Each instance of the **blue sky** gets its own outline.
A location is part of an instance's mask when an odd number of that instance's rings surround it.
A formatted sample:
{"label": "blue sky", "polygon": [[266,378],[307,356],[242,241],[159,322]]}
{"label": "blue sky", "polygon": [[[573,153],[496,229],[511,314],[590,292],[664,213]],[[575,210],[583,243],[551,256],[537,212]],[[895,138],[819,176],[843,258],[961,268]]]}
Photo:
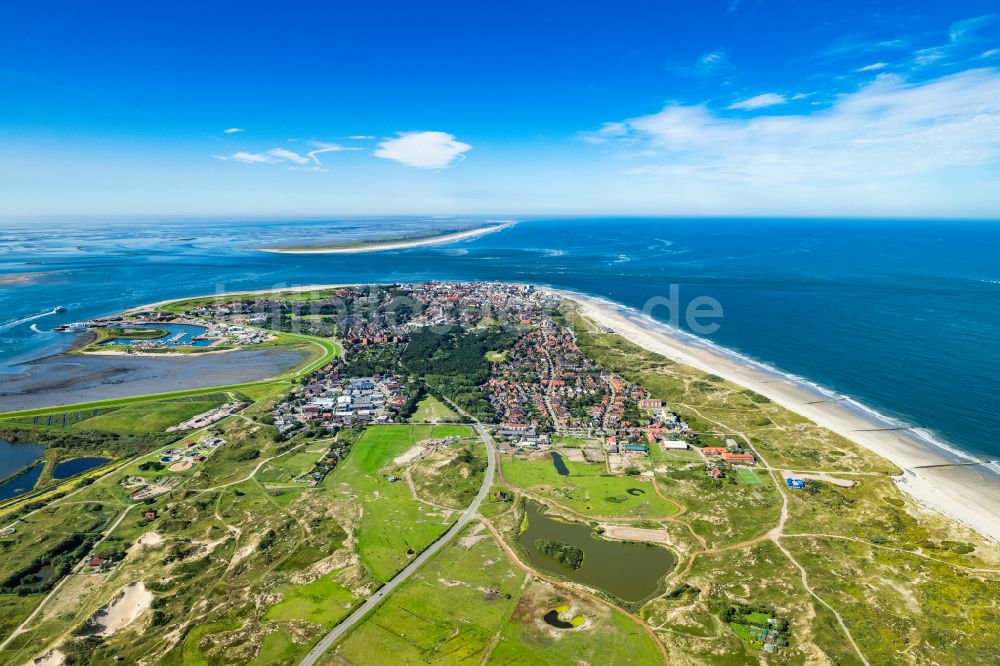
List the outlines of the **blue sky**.
{"label": "blue sky", "polygon": [[747,0],[712,2],[393,3],[230,3],[40,2],[7,4],[0,19],[0,215],[295,215],[463,214],[524,216],[545,214],[930,216],[1000,218],[1000,11],[994,2],[779,2]]}

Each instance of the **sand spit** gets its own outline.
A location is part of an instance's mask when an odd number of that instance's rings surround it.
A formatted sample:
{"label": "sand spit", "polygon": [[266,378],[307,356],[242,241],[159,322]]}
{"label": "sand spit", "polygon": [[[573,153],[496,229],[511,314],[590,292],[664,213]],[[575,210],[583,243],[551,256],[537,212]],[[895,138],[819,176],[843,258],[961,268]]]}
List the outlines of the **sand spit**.
{"label": "sand spit", "polygon": [[461,231],[429,237],[381,241],[341,247],[289,248],[261,248],[263,252],[290,254],[347,254],[377,252],[443,244],[465,240],[491,233],[513,226],[513,221],[503,224]]}

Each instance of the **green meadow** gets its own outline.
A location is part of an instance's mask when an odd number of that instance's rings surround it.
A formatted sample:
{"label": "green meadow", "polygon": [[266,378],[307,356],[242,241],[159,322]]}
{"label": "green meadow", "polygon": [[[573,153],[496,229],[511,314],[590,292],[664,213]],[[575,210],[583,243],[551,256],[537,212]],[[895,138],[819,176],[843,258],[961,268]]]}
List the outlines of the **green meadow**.
{"label": "green meadow", "polygon": [[528,459],[502,456],[503,478],[509,483],[528,489],[584,515],[597,517],[666,518],[677,514],[680,508],[677,504],[658,495],[650,482],[641,478],[608,474],[604,465],[563,460],[571,473],[565,477],[558,473],[550,458]]}

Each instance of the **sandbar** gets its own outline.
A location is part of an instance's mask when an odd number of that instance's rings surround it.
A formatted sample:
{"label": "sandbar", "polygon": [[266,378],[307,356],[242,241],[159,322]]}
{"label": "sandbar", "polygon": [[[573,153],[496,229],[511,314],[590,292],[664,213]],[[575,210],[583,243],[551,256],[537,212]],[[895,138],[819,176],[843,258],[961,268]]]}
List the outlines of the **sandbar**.
{"label": "sandbar", "polygon": [[500,224],[430,236],[423,236],[419,237],[365,241],[337,246],[330,246],[282,248],[260,248],[264,252],[291,254],[350,254],[386,251],[444,244],[472,238],[499,231],[514,226],[514,221]]}

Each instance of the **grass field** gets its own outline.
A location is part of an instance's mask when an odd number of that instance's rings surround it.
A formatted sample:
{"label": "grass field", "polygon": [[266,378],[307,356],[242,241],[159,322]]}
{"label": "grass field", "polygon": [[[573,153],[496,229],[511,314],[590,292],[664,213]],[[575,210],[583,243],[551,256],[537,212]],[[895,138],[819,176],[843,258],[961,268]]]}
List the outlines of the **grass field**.
{"label": "grass field", "polygon": [[751,486],[760,485],[762,482],[753,470],[743,469],[736,470],[736,473],[746,486]]}
{"label": "grass field", "polygon": [[[662,658],[653,640],[641,626],[623,614],[586,596],[534,579],[522,594],[512,615],[501,631],[498,642],[487,663],[499,666],[527,664],[631,664],[642,665],[663,663]],[[561,630],[555,629],[544,623],[542,617],[547,611],[567,605],[571,611],[584,617],[586,622],[582,626]]]}
{"label": "grass field", "polygon": [[336,570],[312,582],[301,585],[286,584],[280,587],[278,591],[282,596],[282,600],[270,608],[264,615],[264,619],[277,622],[288,622],[302,620],[314,623],[329,630],[348,614],[358,599],[353,592],[335,580],[341,570]]}
{"label": "grass field", "polygon": [[418,403],[416,410],[409,420],[415,423],[428,423],[451,422],[459,421],[460,417],[444,403],[430,395],[428,395]]}
{"label": "grass field", "polygon": [[117,432],[159,432],[199,414],[204,413],[221,405],[229,398],[225,394],[213,393],[204,395],[131,404],[85,420],[71,426],[76,429],[93,429]]}
{"label": "grass field", "polygon": [[331,652],[324,663],[349,663],[366,664],[479,663],[493,638],[500,630],[519,596],[524,577],[506,558],[489,535],[473,524],[387,599],[365,622],[353,630]]}
{"label": "grass field", "polygon": [[405,480],[389,481],[387,475],[401,476],[402,472],[392,460],[423,439],[469,434],[468,426],[387,425],[369,427],[345,459],[324,481],[324,487],[352,493],[360,501],[363,510],[358,532],[358,552],[362,562],[377,581],[387,581],[417,553],[423,550],[452,524],[452,513],[439,510],[413,499]]}
{"label": "grass field", "polygon": [[657,495],[651,483],[640,478],[607,474],[604,465],[564,461],[570,472],[569,476],[560,476],[549,458],[531,459],[503,456],[502,463],[504,480],[513,485],[532,490],[549,499],[588,516],[663,518],[675,515],[680,509],[678,505]]}

